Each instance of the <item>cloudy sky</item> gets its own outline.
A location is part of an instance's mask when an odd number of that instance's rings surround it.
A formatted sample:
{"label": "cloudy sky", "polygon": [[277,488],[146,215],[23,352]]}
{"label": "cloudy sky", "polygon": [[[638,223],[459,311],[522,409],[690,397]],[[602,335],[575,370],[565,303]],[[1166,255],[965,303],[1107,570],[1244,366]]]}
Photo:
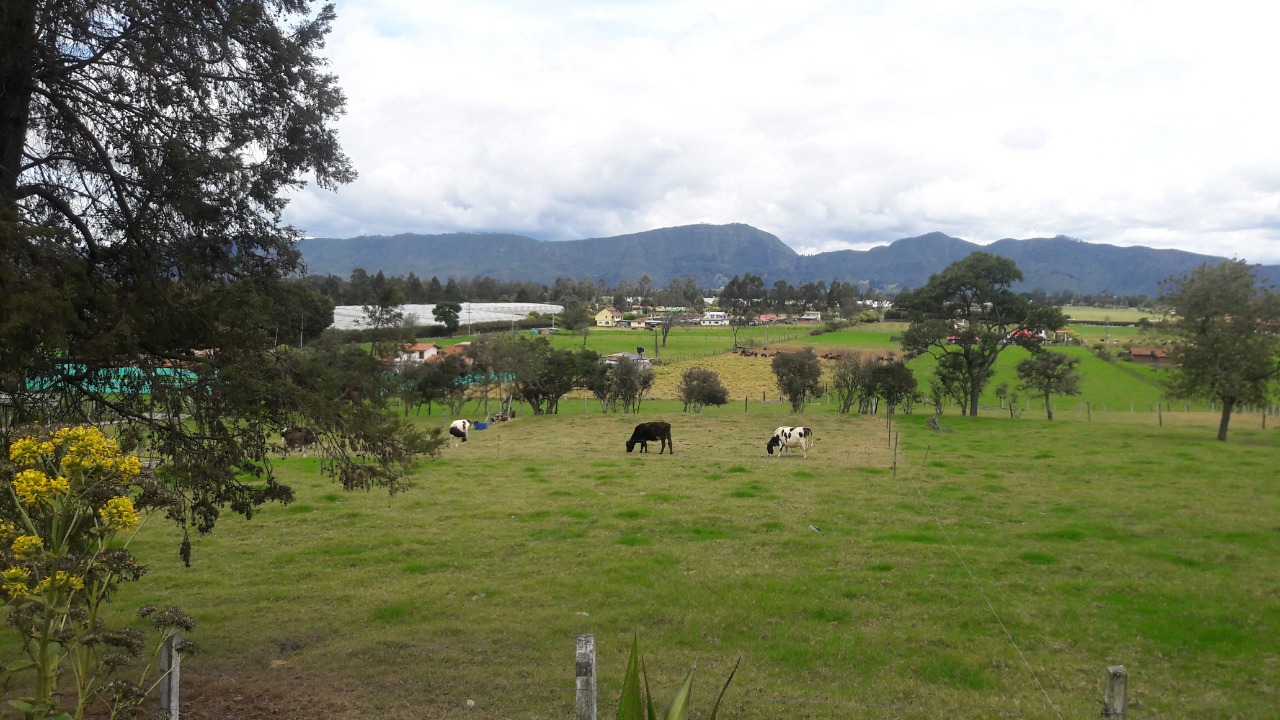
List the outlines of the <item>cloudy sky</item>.
{"label": "cloudy sky", "polygon": [[1255,2],[1106,2],[749,0],[337,0],[338,19],[325,51],[349,98],[338,131],[361,177],[335,194],[312,188],[297,195],[284,218],[310,236],[338,237],[409,232],[510,231],[548,240],[602,237],[691,223],[746,223],[774,234],[801,253],[883,245],[899,238],[940,231],[975,242],[1065,234],[1092,242],[1182,249],[1270,264],[1280,263],[1280,41],[1280,5]]}

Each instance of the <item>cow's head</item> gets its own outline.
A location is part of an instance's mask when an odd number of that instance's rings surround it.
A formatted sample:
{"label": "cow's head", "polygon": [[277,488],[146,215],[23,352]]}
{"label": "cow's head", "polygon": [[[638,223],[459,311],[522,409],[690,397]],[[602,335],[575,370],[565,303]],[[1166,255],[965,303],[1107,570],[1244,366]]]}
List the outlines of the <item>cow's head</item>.
{"label": "cow's head", "polygon": [[631,453],[637,443],[635,440],[628,440],[625,444],[627,453]]}
{"label": "cow's head", "polygon": [[781,445],[781,440],[775,435],[767,442],[766,446],[766,450],[768,455],[773,455],[775,448]]}

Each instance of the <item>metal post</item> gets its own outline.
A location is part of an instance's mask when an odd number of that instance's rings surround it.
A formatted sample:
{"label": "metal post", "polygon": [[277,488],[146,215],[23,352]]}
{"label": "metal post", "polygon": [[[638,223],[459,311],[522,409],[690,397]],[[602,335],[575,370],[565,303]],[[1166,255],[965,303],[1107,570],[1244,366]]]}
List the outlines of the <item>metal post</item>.
{"label": "metal post", "polygon": [[576,685],[575,716],[576,720],[597,720],[596,654],[593,634],[584,634],[577,637],[576,652]]}

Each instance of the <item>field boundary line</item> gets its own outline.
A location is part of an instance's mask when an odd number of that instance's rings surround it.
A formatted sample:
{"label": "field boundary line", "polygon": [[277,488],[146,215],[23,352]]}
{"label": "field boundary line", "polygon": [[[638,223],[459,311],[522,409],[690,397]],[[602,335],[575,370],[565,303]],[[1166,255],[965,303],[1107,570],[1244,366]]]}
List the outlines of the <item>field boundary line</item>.
{"label": "field boundary line", "polygon": [[[1054,714],[1060,719],[1064,716],[1039,679],[1038,675],[1029,663],[1011,632],[1009,631],[973,572],[969,567],[940,520],[933,506],[923,494],[920,484],[912,477],[911,484],[940,531],[954,555],[968,575],[974,587],[982,598],[992,616],[996,621],[1032,678]],[[931,449],[930,445],[926,447],[924,463],[920,464],[922,468],[927,467],[927,459]],[[893,470],[896,477],[896,462]]]}

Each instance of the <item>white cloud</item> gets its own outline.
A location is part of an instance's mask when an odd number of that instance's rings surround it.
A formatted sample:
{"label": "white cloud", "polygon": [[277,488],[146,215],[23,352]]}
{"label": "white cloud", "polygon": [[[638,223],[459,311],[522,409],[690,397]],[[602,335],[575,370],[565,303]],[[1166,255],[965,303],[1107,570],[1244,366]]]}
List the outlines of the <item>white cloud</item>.
{"label": "white cloud", "polygon": [[1094,242],[1171,247],[1280,263],[1280,145],[1275,139],[1280,101],[1269,89],[1280,52],[1269,36],[1280,11],[1249,2],[1194,6],[1129,2],[854,3],[796,0],[785,4],[720,0],[650,0],[641,2],[466,0],[349,0],[342,2],[328,53],[350,101],[338,129],[361,177],[335,194],[310,189],[298,195],[285,218],[312,236],[503,229],[555,240],[604,236],[695,222],[746,222],[773,233],[802,252],[853,247],[939,230],[977,242],[1063,233]]}

